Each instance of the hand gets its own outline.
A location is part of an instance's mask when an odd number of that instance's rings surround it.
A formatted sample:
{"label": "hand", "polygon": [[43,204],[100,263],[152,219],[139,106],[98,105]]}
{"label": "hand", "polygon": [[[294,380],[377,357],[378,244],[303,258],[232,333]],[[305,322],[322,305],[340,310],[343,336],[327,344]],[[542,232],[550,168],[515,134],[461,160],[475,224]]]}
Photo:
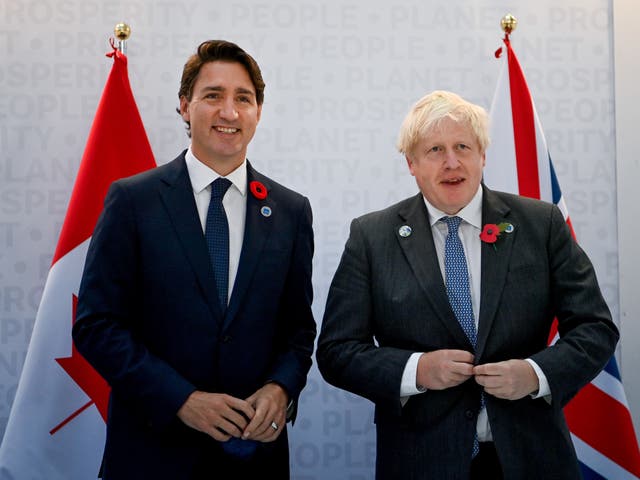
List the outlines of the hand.
{"label": "hand", "polygon": [[533,368],[526,360],[513,360],[485,364],[474,367],[473,372],[477,383],[484,387],[485,392],[498,398],[510,400],[517,400],[539,390],[539,383],[538,378]]}
{"label": "hand", "polygon": [[176,414],[184,424],[192,428],[205,433],[217,440],[223,442],[228,440],[232,437],[241,437],[242,432],[249,422],[255,415],[255,411],[249,402],[225,394],[194,391]]}
{"label": "hand", "polygon": [[[242,437],[245,439],[251,439],[263,442],[272,442],[278,438],[285,426],[286,420],[286,409],[288,402],[288,396],[286,392],[279,384],[271,382],[266,384],[252,395],[245,400],[255,409],[255,414],[244,430]],[[272,421],[278,426],[278,430],[273,428]]]}
{"label": "hand", "polygon": [[474,354],[463,350],[443,349],[422,354],[418,362],[417,376],[416,380],[419,385],[432,390],[440,390],[456,386],[462,383],[471,377],[473,373]]}

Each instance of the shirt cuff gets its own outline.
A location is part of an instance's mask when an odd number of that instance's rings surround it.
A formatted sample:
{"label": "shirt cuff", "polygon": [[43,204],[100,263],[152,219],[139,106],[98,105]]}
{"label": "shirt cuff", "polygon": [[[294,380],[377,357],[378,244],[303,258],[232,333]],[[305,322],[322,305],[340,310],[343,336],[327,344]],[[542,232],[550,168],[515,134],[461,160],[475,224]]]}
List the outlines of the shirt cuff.
{"label": "shirt cuff", "polygon": [[550,387],[548,381],[545,375],[539,366],[530,358],[525,359],[532,367],[537,375],[539,384],[539,388],[537,392],[530,394],[531,398],[535,399],[543,397],[551,396]]}
{"label": "shirt cuff", "polygon": [[400,397],[407,397],[422,393],[427,389],[422,388],[418,388],[416,383],[418,362],[422,354],[423,353],[416,352],[411,355],[408,360],[404,369],[401,382],[400,393]]}

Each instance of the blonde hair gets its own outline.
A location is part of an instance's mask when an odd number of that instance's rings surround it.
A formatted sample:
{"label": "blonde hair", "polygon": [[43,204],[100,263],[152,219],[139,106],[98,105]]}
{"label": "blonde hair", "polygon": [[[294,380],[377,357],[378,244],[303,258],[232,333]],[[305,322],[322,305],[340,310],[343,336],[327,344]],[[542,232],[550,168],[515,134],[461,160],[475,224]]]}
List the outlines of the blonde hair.
{"label": "blonde hair", "polygon": [[484,153],[489,144],[488,117],[486,110],[482,107],[469,102],[453,92],[438,90],[426,95],[416,102],[405,118],[401,126],[396,146],[399,151],[406,155],[414,148],[421,138],[428,134],[433,128],[437,128],[443,119],[449,118],[459,123],[467,124],[472,130],[482,153]]}

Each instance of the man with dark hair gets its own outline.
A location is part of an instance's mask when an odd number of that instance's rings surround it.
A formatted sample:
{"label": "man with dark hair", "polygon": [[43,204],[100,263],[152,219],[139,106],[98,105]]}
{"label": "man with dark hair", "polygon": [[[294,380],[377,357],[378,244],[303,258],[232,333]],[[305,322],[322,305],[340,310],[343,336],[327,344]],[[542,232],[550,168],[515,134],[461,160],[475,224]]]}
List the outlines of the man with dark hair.
{"label": "man with dark hair", "polygon": [[185,64],[179,94],[179,113],[187,125],[192,144],[173,161],[145,173],[115,182],[111,187],[90,244],[80,290],[73,337],[78,350],[112,386],[102,471],[103,479],[181,479],[256,478],[261,474],[280,479],[290,478],[286,422],[294,420],[297,402],[311,366],[316,327],[311,310],[312,296],[311,273],[313,250],[312,212],[307,198],[256,172],[245,155],[260,118],[265,86],[257,62],[234,43],[217,40],[202,43]]}

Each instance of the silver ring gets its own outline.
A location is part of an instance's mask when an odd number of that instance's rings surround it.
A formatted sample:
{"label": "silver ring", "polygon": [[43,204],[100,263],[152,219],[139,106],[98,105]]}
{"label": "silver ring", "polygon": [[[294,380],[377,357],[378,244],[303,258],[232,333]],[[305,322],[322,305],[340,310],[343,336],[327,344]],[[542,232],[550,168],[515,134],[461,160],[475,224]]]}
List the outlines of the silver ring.
{"label": "silver ring", "polygon": [[271,423],[271,428],[273,428],[275,432],[276,431],[280,428],[279,427],[273,420]]}

